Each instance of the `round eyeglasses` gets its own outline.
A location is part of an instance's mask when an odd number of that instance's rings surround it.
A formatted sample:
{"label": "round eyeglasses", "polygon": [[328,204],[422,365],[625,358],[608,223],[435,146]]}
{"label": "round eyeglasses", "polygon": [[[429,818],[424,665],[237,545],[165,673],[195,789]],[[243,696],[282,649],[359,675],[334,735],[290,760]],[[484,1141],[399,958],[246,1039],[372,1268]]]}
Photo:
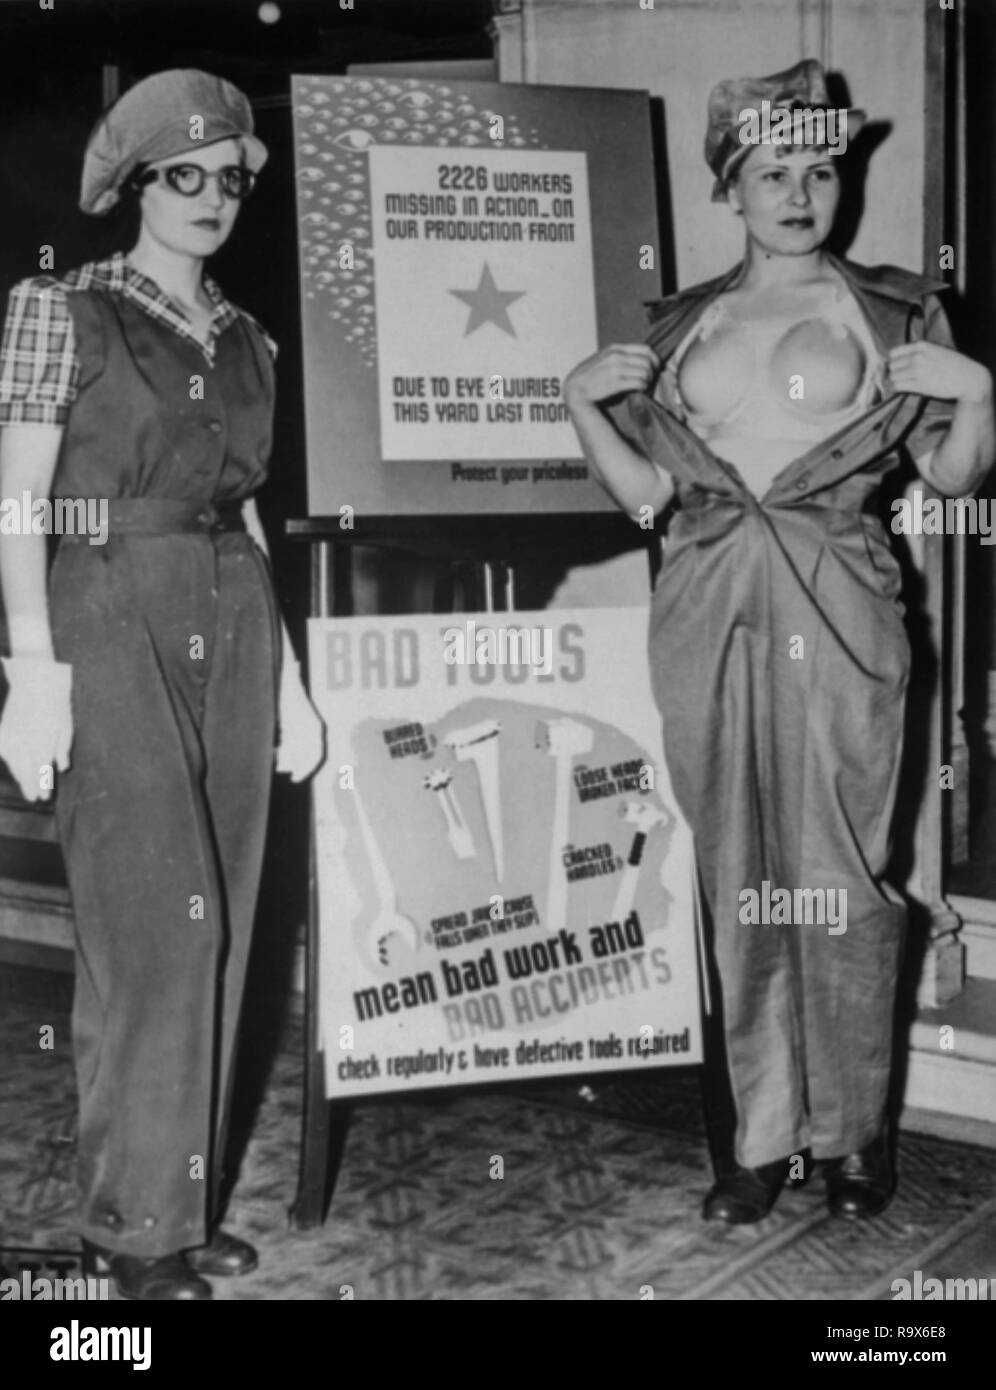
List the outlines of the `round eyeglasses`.
{"label": "round eyeglasses", "polygon": [[207,171],[199,165],[191,163],[171,165],[163,169],[150,169],[143,172],[136,179],[137,186],[143,187],[160,179],[172,190],[185,197],[195,197],[202,192],[208,179],[215,179],[225,197],[242,201],[248,197],[255,185],[256,175],[245,166],[226,166],[217,171]]}

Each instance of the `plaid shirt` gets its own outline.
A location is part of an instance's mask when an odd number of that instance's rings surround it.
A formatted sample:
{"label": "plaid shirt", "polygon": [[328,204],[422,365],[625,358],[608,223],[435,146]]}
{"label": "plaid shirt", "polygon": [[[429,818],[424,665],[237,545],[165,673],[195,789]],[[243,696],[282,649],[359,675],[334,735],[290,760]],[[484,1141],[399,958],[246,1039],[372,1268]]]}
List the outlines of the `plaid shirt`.
{"label": "plaid shirt", "polygon": [[276,357],[276,344],[250,315],[228,302],[215,281],[205,274],[202,285],[214,305],[206,344],[196,337],[190,321],[153,281],[133,268],[121,251],[105,260],[85,264],[62,277],[38,276],[20,281],[11,288],[0,354],[0,425],[24,423],[64,425],[77,390],[80,365],[75,346],[73,322],[66,296],[74,291],[96,289],[124,295],[156,321],[169,327],[180,337],[196,345],[212,367],[214,363],[216,338],[241,316],[261,334],[272,357]]}

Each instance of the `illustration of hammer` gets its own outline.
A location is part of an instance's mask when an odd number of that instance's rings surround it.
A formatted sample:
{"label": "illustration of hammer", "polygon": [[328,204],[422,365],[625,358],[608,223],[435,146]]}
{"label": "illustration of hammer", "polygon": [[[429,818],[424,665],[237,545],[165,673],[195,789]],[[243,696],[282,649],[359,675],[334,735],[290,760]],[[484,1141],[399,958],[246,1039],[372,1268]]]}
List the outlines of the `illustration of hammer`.
{"label": "illustration of hammer", "polygon": [[555,759],[555,800],[550,852],[547,906],[544,927],[552,934],[565,925],[567,883],[562,856],[568,838],[569,802],[573,759],[590,752],[595,738],[590,727],[566,716],[538,723],[535,741],[537,746]]}
{"label": "illustration of hammer", "polygon": [[611,916],[612,921],[622,923],[632,910],[644,851],[648,834],[658,827],[670,827],[675,820],[670,812],[647,801],[629,800],[619,809],[622,819],[636,828],[630,852],[621,876]]}
{"label": "illustration of hammer", "polygon": [[451,732],[443,741],[444,745],[453,752],[458,761],[472,761],[477,767],[485,816],[494,862],[496,878],[500,881],[503,876],[503,840],[499,777],[498,738],[502,724],[497,720],[487,720]]}

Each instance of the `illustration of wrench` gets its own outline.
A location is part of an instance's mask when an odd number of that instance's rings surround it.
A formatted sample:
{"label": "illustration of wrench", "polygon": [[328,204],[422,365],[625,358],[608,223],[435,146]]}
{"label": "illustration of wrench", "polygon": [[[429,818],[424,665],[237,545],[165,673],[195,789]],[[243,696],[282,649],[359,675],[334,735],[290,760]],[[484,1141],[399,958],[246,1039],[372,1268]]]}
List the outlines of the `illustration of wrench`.
{"label": "illustration of wrench", "polygon": [[380,853],[358,791],[354,789],[353,793],[361,835],[370,865],[378,900],[378,910],[367,932],[367,945],[382,965],[390,964],[390,944],[393,937],[401,937],[413,951],[417,950],[418,938],[416,924],[398,910],[396,894],[386,865]]}

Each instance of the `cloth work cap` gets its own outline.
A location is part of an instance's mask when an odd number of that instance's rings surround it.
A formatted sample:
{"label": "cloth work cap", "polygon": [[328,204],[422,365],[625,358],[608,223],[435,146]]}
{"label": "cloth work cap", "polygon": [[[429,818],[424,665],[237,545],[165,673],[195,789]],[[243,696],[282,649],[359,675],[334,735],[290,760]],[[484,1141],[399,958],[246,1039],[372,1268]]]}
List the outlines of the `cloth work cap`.
{"label": "cloth work cap", "polygon": [[710,93],[708,104],[708,123],[705,141],[705,160],[716,176],[711,201],[726,201],[726,186],[732,170],[755,146],[740,141],[741,112],[751,108],[761,117],[763,111],[762,102],[767,100],[771,114],[777,109],[846,112],[848,139],[857,134],[866,121],[866,114],[862,109],[834,107],[829,100],[824,69],[818,60],[807,59],[786,70],[766,77],[728,79],[717,84]]}
{"label": "cloth work cap", "polygon": [[110,210],[119,200],[121,186],[138,165],[181,155],[195,154],[206,145],[234,136],[242,139],[247,167],[255,174],[267,160],[267,148],[253,133],[254,125],[250,102],[241,90],[224,79],[194,69],[175,69],[156,73],[134,85],[100,117],[88,141],[83,164],[80,206],[85,213],[100,215]]}

